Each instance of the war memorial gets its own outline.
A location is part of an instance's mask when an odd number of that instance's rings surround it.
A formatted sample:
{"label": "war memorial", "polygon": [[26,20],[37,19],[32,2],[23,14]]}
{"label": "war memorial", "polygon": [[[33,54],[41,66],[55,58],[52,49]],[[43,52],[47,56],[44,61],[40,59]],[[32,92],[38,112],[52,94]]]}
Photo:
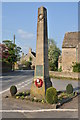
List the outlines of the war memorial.
{"label": "war memorial", "polygon": [[40,7],[39,9],[38,7],[38,12],[37,27],[37,38],[36,53],[36,62],[35,71],[34,80],[32,84],[31,91],[31,95],[39,98],[45,98],[46,90],[48,88],[51,86],[52,86],[52,84],[49,77],[49,72],[48,57],[48,40],[47,25],[47,12],[46,8],[42,7]]}
{"label": "war memorial", "polygon": [[[8,77],[4,76],[8,79],[10,79],[14,80],[10,82],[10,88],[6,90],[2,91],[3,96],[2,104],[3,118],[6,118],[6,116],[13,118],[16,116],[17,116],[17,118],[54,118],[69,118],[67,117],[73,118],[77,118],[78,116],[78,97],[80,94],[80,92],[78,92],[78,88],[80,91],[80,89],[78,86],[78,81],[73,79],[72,80],[59,78],[52,78],[54,77],[50,76],[50,72],[55,73],[54,71],[49,71],[48,54],[48,38],[47,19],[47,10],[45,7],[41,6],[42,7],[38,8],[37,27],[37,37],[36,44],[35,67],[35,71],[31,70],[21,70],[12,72]],[[31,53],[33,53],[31,49],[29,49],[29,54],[27,54],[27,59],[31,56],[29,55],[34,55]],[[61,56],[60,59],[59,65],[61,65]],[[62,72],[56,71],[61,75]],[[24,59],[24,55],[23,53],[23,57]],[[77,73],[73,73],[74,75]],[[70,38],[72,36],[71,34]],[[72,47],[73,49],[72,45],[70,48]],[[67,60],[66,63],[68,63]],[[69,74],[71,74],[70,71]],[[9,84],[8,81],[7,84]],[[5,85],[4,82],[3,85]],[[18,83],[17,81],[18,79]],[[73,113],[74,111],[74,115]]]}

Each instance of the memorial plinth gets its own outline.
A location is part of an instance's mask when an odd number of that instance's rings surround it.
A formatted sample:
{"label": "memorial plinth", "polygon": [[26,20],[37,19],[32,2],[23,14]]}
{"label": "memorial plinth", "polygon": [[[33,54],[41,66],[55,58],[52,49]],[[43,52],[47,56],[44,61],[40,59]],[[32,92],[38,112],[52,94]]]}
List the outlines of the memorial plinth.
{"label": "memorial plinth", "polygon": [[41,7],[39,8],[38,9],[38,13],[37,28],[37,38],[36,53],[36,60],[35,71],[34,78],[31,88],[31,96],[33,96],[37,98],[45,98],[46,90],[48,88],[51,86],[52,86],[52,84],[49,78],[49,72],[48,57],[48,41],[47,26],[47,12],[46,8],[42,7]]}

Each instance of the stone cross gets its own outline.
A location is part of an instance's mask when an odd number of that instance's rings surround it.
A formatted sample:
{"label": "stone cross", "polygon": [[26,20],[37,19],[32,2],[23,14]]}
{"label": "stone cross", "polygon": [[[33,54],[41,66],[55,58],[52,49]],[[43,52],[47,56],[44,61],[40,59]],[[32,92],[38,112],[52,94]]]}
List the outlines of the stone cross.
{"label": "stone cross", "polygon": [[38,13],[37,28],[37,38],[36,53],[36,60],[35,71],[34,80],[31,87],[31,95],[36,97],[37,98],[42,98],[40,99],[44,98],[45,100],[46,89],[50,87],[51,85],[52,87],[52,84],[49,78],[49,72],[48,57],[48,41],[47,26],[47,9],[43,7],[39,7],[41,8],[38,8]]}

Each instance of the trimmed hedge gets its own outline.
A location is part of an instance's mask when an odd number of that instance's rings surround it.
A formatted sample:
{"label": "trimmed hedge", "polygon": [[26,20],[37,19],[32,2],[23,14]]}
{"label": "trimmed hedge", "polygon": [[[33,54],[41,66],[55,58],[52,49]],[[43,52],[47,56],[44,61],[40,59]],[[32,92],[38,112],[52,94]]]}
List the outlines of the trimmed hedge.
{"label": "trimmed hedge", "polygon": [[15,86],[11,86],[10,89],[11,96],[15,96],[15,95],[17,92],[17,87]]}
{"label": "trimmed hedge", "polygon": [[69,94],[73,93],[73,88],[72,84],[68,84],[66,88],[66,93]]}
{"label": "trimmed hedge", "polygon": [[58,72],[62,72],[62,66],[60,66],[60,69],[59,67]]}
{"label": "trimmed hedge", "polygon": [[1,66],[2,68],[2,73],[7,72],[13,71],[12,70],[12,64],[11,64],[7,62],[3,62],[1,63],[0,61],[0,65],[3,65]]}
{"label": "trimmed hedge", "polygon": [[58,99],[58,97],[56,89],[52,87],[51,87],[47,89],[46,94],[46,101],[50,104],[52,104],[57,103]]}
{"label": "trimmed hedge", "polygon": [[73,72],[80,72],[80,63],[75,63],[77,64],[73,65]]}

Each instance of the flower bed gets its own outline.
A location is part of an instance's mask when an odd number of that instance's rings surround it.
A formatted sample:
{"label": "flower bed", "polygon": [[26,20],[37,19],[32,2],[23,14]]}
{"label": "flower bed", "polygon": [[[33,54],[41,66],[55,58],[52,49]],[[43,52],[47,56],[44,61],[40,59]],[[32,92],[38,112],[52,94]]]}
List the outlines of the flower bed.
{"label": "flower bed", "polygon": [[[28,100],[26,101],[36,102],[39,103],[37,102],[44,104],[44,103],[49,104],[56,105],[56,108],[60,107],[62,105],[67,102],[68,102],[74,98],[75,97],[79,95],[80,93],[80,88],[77,94],[76,90],[74,93],[73,90],[73,86],[70,84],[69,83],[66,87],[66,91],[65,92],[59,91],[58,92],[55,88],[51,87],[46,90],[46,94],[45,99],[39,99],[35,97],[32,97],[30,94],[30,90],[25,91],[16,93],[13,97],[17,99]],[[66,92],[69,91],[71,92]]]}
{"label": "flower bed", "polygon": [[[69,94],[68,94],[65,92],[59,92],[58,90],[58,101],[59,102],[55,103],[57,109],[58,108],[65,103],[68,102],[78,95],[78,93],[76,92]],[[39,103],[37,102],[44,104],[45,103],[50,104],[48,103],[47,102],[45,99],[38,99],[35,97],[31,97],[30,95],[30,91],[25,91],[27,92],[20,92],[15,95],[15,96],[16,99],[20,99],[29,101]],[[53,104],[52,103],[52,105],[53,105]]]}

